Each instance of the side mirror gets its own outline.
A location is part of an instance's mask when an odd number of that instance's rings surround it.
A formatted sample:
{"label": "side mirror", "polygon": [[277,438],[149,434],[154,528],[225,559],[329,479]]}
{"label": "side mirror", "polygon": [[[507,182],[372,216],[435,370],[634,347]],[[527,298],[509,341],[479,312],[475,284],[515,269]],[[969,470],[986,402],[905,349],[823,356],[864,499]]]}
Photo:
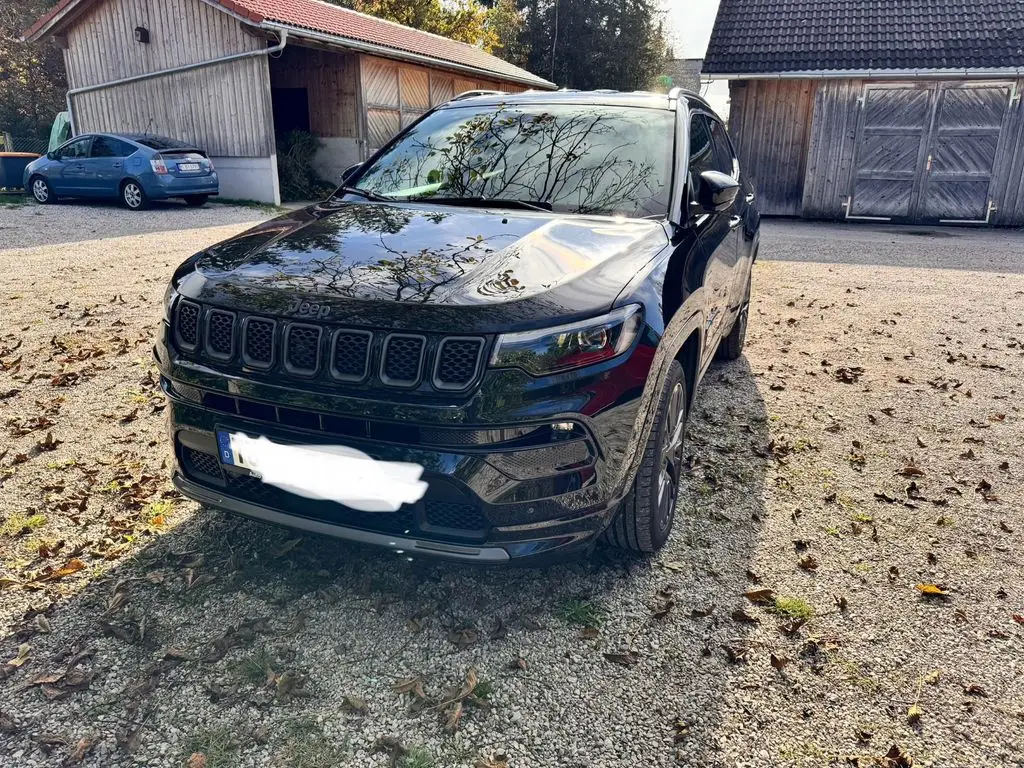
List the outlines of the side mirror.
{"label": "side mirror", "polygon": [[356,163],[345,170],[342,175],[342,183],[345,183],[363,167],[363,163]]}
{"label": "side mirror", "polygon": [[699,178],[697,193],[697,201],[701,210],[706,213],[722,213],[727,211],[733,206],[742,186],[737,180],[727,174],[718,171],[710,170],[702,173]]}
{"label": "side mirror", "polygon": [[49,151],[46,153],[46,157],[50,160],[57,160],[58,156],[56,151]]}

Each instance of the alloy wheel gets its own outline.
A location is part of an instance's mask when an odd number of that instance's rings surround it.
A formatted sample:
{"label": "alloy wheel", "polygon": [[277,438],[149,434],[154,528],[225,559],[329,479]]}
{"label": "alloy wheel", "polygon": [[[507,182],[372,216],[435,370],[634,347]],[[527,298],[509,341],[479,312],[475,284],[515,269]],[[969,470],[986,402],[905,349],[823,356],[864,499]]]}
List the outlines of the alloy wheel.
{"label": "alloy wheel", "polygon": [[682,383],[677,382],[670,393],[665,412],[665,420],[659,470],[656,518],[656,527],[659,532],[665,532],[672,524],[682,471],[684,433],[685,429],[685,414],[684,389]]}
{"label": "alloy wheel", "polygon": [[134,209],[138,208],[142,205],[143,195],[141,188],[136,183],[129,183],[124,187],[123,195],[125,202],[130,208]]}
{"label": "alloy wheel", "polygon": [[41,179],[35,179],[32,185],[32,192],[33,196],[38,202],[43,203],[48,202],[50,194],[48,187],[45,181]]}

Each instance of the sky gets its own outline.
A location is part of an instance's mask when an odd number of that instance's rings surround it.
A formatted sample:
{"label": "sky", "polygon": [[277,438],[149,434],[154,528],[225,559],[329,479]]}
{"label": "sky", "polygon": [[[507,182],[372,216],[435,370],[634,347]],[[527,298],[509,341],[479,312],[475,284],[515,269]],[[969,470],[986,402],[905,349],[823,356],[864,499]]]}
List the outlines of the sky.
{"label": "sky", "polygon": [[662,0],[662,5],[666,12],[667,25],[670,29],[670,39],[676,55],[682,58],[696,58],[703,57],[713,27],[719,0]]}
{"label": "sky", "polygon": [[[714,23],[718,7],[718,0],[662,0],[662,6],[666,12],[666,26],[671,45],[676,56],[682,58],[703,58]],[[703,87],[703,94],[717,113],[724,118],[728,118],[728,84],[724,81],[717,81]]]}

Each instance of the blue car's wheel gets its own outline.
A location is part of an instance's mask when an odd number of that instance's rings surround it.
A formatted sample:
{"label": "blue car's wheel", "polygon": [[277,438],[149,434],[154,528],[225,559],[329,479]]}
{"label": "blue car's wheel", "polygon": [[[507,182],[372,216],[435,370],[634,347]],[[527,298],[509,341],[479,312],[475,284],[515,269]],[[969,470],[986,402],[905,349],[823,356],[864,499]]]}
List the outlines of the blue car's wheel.
{"label": "blue car's wheel", "polygon": [[125,207],[131,210],[144,210],[148,205],[148,199],[145,192],[139,183],[133,180],[127,180],[122,184],[121,191],[121,200]]}
{"label": "blue car's wheel", "polygon": [[41,204],[49,204],[57,201],[57,197],[48,183],[46,179],[40,176],[35,176],[30,179],[29,186],[29,190],[34,199]]}

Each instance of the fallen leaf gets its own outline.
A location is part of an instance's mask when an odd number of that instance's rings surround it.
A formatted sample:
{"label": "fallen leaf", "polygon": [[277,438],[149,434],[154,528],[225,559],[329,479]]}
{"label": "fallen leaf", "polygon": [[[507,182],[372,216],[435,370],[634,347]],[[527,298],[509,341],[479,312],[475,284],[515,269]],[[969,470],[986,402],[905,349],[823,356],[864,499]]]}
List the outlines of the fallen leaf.
{"label": "fallen leaf", "polygon": [[1019,624],[1024,625],[1024,615],[1014,614],[1013,613],[1012,618],[1015,622]]}
{"label": "fallen leaf", "polygon": [[588,640],[596,639],[600,636],[600,632],[598,628],[594,627],[584,627],[580,633],[581,638]]}
{"label": "fallen leaf", "polygon": [[455,645],[461,650],[465,650],[478,642],[479,638],[479,634],[474,628],[461,628],[449,632],[448,639],[451,643]]}
{"label": "fallen leaf", "polygon": [[661,620],[667,617],[667,616],[675,605],[675,601],[671,599],[668,599],[655,606],[652,610],[652,617],[656,620]]}
{"label": "fallen leaf", "polygon": [[745,610],[741,608],[736,608],[731,614],[731,618],[735,621],[742,623],[760,623],[760,619],[750,614]]}
{"label": "fallen leaf", "polygon": [[457,701],[451,706],[448,711],[444,726],[445,730],[453,734],[457,729],[463,713],[463,706],[461,701]]}
{"label": "fallen leaf", "polygon": [[915,703],[908,708],[907,715],[908,724],[909,723],[913,724],[918,722],[923,714],[923,710]]}
{"label": "fallen leaf", "polygon": [[20,667],[28,661],[31,648],[30,644],[24,643],[19,646],[17,656],[6,663],[10,666]]}
{"label": "fallen leaf", "polygon": [[798,565],[801,569],[811,571],[816,570],[820,564],[819,560],[812,554],[808,554],[798,560]]}
{"label": "fallen leaf", "polygon": [[744,593],[744,596],[753,603],[758,604],[770,603],[774,601],[775,595],[774,590],[765,588],[763,589],[751,590]]}
{"label": "fallen leaf", "polygon": [[782,656],[776,656],[773,652],[770,655],[770,662],[773,668],[782,671],[791,661],[788,657]]}
{"label": "fallen leaf", "polygon": [[633,667],[639,662],[639,658],[631,649],[618,652],[607,652],[602,654],[604,658],[608,661],[628,667]]}
{"label": "fallen leaf", "polygon": [[422,677],[416,676],[400,680],[393,684],[392,689],[399,694],[411,694],[414,698],[421,699],[426,699]]}
{"label": "fallen leaf", "polygon": [[981,686],[977,684],[971,684],[964,687],[964,691],[965,695],[977,696],[982,697],[987,697],[988,695],[987,691]]}
{"label": "fallen leaf", "polygon": [[63,765],[75,765],[81,763],[94,746],[94,740],[87,738],[82,738],[75,746],[65,760]]}
{"label": "fallen leaf", "polygon": [[294,549],[300,544],[301,544],[303,540],[300,536],[299,538],[292,539],[285,542],[272,556],[273,559],[277,559],[283,557]]}
{"label": "fallen leaf", "polygon": [[1005,533],[1012,534],[1015,530],[1004,521],[1000,521],[1000,530]]}
{"label": "fallen leaf", "polygon": [[343,709],[354,714],[361,715],[365,715],[370,711],[365,700],[357,696],[345,695],[343,697],[341,705]]}
{"label": "fallen leaf", "polygon": [[489,756],[480,756],[475,762],[473,768],[509,768],[508,758],[504,753],[495,753]]}
{"label": "fallen leaf", "polygon": [[85,562],[77,558],[72,558],[61,568],[46,576],[43,580],[50,580],[59,579],[73,574],[86,568]]}
{"label": "fallen leaf", "polygon": [[920,583],[915,585],[915,587],[923,596],[930,597],[944,597],[949,595],[949,592],[941,587],[933,584]]}
{"label": "fallen leaf", "polygon": [[806,619],[794,618],[788,621],[778,625],[778,630],[788,637],[792,637],[796,635],[801,627],[806,623]]}
{"label": "fallen leaf", "polygon": [[195,752],[187,759],[186,768],[207,768],[208,763],[206,755],[200,752]]}
{"label": "fallen leaf", "polygon": [[884,762],[882,764],[883,768],[913,768],[914,764],[914,758],[909,754],[894,744],[889,750],[883,758]]}

